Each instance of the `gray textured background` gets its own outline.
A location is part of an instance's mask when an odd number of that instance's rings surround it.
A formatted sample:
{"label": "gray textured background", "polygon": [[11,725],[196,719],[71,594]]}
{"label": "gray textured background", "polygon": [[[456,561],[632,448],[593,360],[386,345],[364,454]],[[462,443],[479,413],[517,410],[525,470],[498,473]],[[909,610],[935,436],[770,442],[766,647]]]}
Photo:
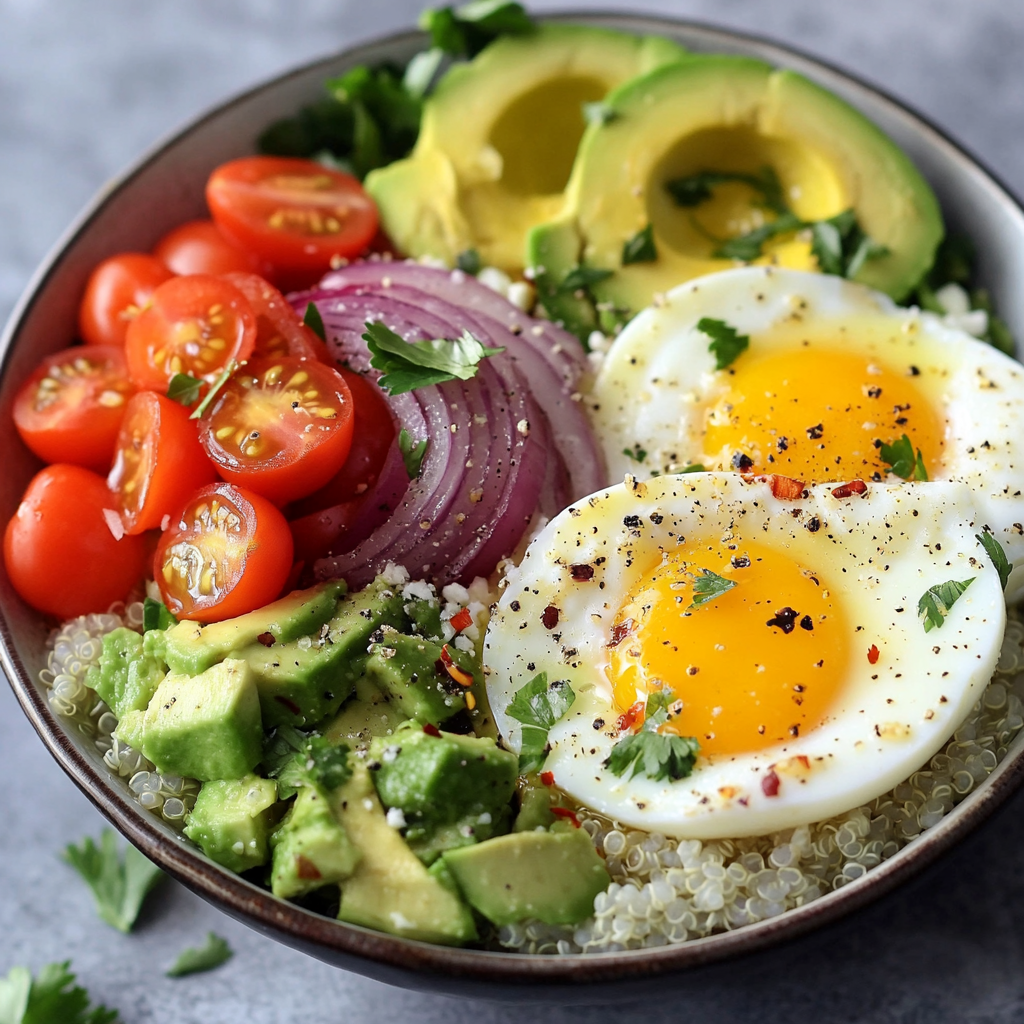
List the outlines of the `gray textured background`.
{"label": "gray textured background", "polygon": [[[676,993],[652,982],[648,997],[619,1008],[513,1007],[398,991],[330,968],[235,923],[170,882],[150,904],[135,934],[124,938],[95,918],[87,891],[56,858],[63,845],[101,828],[99,815],[52,762],[4,686],[0,694],[0,923],[0,976],[15,964],[39,965],[68,957],[94,996],[121,1010],[125,1024],[265,1024],[387,1020],[493,1024],[531,1019],[541,1024],[624,1021],[780,1022],[1024,1022],[1024,795],[918,884],[855,918],[784,949],[688,979]],[[0,319],[5,318],[34,268],[84,202],[143,149],[208,106],[279,71],[363,39],[409,25],[422,5],[418,0],[247,0],[173,0],[0,0]],[[846,67],[918,109],[981,157],[1017,194],[1024,194],[1024,8],[1013,0],[647,0],[642,5],[562,2],[535,7],[626,8],[678,15],[770,36]],[[182,946],[198,943],[210,928],[228,937],[237,956],[215,973],[172,981],[161,974]]]}

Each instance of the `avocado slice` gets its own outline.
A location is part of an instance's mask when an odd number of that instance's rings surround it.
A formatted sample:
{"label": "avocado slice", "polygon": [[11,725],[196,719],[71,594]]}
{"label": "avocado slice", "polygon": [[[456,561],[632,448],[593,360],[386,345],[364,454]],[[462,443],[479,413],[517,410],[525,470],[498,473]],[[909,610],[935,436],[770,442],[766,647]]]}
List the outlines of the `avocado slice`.
{"label": "avocado slice", "polygon": [[552,219],[562,209],[563,193],[586,124],[582,104],[599,101],[612,89],[634,76],[684,55],[679,45],[659,36],[639,37],[600,28],[544,22],[526,37],[503,36],[485,48],[473,61],[450,68],[425,104],[418,141],[410,157],[369,173],[364,183],[380,209],[382,227],[402,252],[414,257],[434,256],[453,266],[459,252],[476,248],[484,263],[515,272],[522,268],[525,236],[531,226]]}
{"label": "avocado slice", "polygon": [[239,872],[263,865],[268,860],[268,840],[273,818],[273,808],[277,801],[277,787],[275,782],[250,774],[234,780],[219,780],[207,782],[202,786],[193,809],[186,820],[184,834],[198,845],[208,857],[232,871]]}
{"label": "avocado slice", "polygon": [[356,684],[353,696],[324,729],[324,737],[334,744],[344,743],[357,752],[368,750],[373,739],[378,736],[391,736],[401,723],[408,720],[407,716],[392,704],[381,690],[364,676]]}
{"label": "avocado slice", "polygon": [[341,920],[397,935],[440,944],[460,945],[478,938],[472,913],[457,893],[427,869],[409,848],[396,829],[388,824],[365,765],[355,762],[351,779],[332,794],[331,801],[337,818],[363,856],[352,875],[341,884],[341,901],[338,916]]}
{"label": "avocado slice", "polygon": [[161,659],[145,653],[143,635],[126,627],[120,627],[104,635],[99,663],[89,668],[85,681],[110,708],[119,720],[129,712],[145,709],[167,670]]}
{"label": "avocado slice", "polygon": [[609,885],[610,877],[588,834],[579,827],[554,825],[551,831],[522,831],[495,838],[479,844],[445,852],[442,859],[467,901],[487,919],[498,926],[537,918],[548,924],[576,924],[593,914],[593,899]]}
{"label": "avocado slice", "polygon": [[[589,126],[581,141],[563,212],[534,233],[529,243],[534,260],[541,253],[552,253],[559,265],[545,268],[563,277],[575,262],[615,272],[590,288],[600,303],[636,311],[650,304],[654,297],[689,279],[736,265],[736,261],[713,255],[741,223],[743,233],[774,217],[750,185],[734,181],[717,185],[707,200],[681,207],[666,187],[666,183],[710,171],[756,175],[771,167],[780,183],[785,202],[800,221],[823,221],[851,208],[862,231],[888,253],[863,260],[854,278],[901,300],[930,267],[944,228],[934,192],[901,149],[861,113],[834,94],[791,70],[779,70],[754,59],[730,56],[698,56],[660,67],[626,83],[605,98],[610,117]],[[767,241],[755,262],[815,271],[819,267],[808,240],[790,231]],[[623,246],[651,224],[657,258],[623,265]]]}

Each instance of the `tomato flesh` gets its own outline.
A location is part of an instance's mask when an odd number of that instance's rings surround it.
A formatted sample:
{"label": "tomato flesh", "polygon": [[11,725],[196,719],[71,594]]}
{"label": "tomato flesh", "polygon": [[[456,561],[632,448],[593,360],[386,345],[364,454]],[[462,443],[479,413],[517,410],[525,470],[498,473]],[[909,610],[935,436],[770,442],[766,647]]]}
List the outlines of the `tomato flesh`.
{"label": "tomato flesh", "polygon": [[61,464],[46,467],[32,479],[16,512],[7,525],[4,538],[4,559],[9,580],[22,598],[35,609],[64,619],[108,609],[113,603],[124,599],[144,575],[147,558],[147,539],[137,536],[114,539],[103,512],[112,508],[115,502],[102,477],[80,466]]}
{"label": "tomato flesh", "polygon": [[14,398],[13,416],[16,427],[25,444],[39,457],[48,463],[73,463],[105,473],[110,464],[119,428],[129,399],[135,389],[130,379],[123,350],[117,346],[74,346],[44,359]]}
{"label": "tomato flesh", "polygon": [[247,487],[281,505],[307,495],[330,480],[344,464],[351,446],[353,426],[353,402],[345,379],[336,371],[318,362],[289,358],[254,360],[235,373],[218,393],[201,421],[200,440],[221,478]]}
{"label": "tomato flesh", "polygon": [[252,353],[256,338],[256,318],[249,303],[241,292],[226,280],[208,275],[193,275],[173,278],[154,291],[150,306],[131,322],[127,335],[126,350],[129,373],[139,388],[165,392],[175,374],[186,374],[211,384],[232,360],[242,362]]}
{"label": "tomato flesh", "polygon": [[170,269],[153,256],[141,253],[122,253],[101,262],[90,275],[79,309],[79,334],[87,344],[123,346],[129,324],[147,305],[157,287],[174,276]]}
{"label": "tomato flesh", "polygon": [[276,599],[288,578],[293,563],[293,544],[284,516],[263,497],[228,483],[217,483],[201,488],[190,497],[172,518],[172,523],[163,534],[154,557],[154,576],[166,606],[175,616],[209,623],[243,614]]}
{"label": "tomato flesh", "polygon": [[126,534],[135,534],[161,526],[165,517],[176,511],[195,490],[218,479],[216,472],[199,443],[197,423],[190,419],[189,411],[178,403],[155,392],[139,392],[129,401],[117,440],[113,463],[107,482],[116,500],[115,508],[119,510]]}
{"label": "tomato flesh", "polygon": [[252,272],[258,269],[258,261],[254,255],[245,251],[227,238],[212,220],[197,220],[183,224],[167,233],[157,244],[153,251],[153,257],[178,275],[208,274],[219,275],[234,272]]}

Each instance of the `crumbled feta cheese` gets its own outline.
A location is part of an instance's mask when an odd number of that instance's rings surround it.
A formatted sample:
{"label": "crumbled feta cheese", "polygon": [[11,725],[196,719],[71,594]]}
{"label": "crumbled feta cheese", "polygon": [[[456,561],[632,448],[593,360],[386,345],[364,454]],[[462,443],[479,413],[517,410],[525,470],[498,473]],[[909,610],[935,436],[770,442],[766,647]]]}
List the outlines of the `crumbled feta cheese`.
{"label": "crumbled feta cheese", "polygon": [[385,583],[395,587],[403,585],[409,581],[410,575],[408,571],[405,567],[388,562],[380,574]]}
{"label": "crumbled feta cheese", "polygon": [[956,283],[949,283],[938,289],[935,293],[935,298],[946,314],[961,315],[970,312],[970,298],[965,289]]}
{"label": "crumbled feta cheese", "polygon": [[477,278],[480,282],[503,296],[507,298],[511,279],[505,272],[496,267],[486,266],[481,269],[477,274]]}
{"label": "crumbled feta cheese", "polygon": [[952,328],[961,330],[975,337],[981,338],[988,332],[989,326],[988,313],[982,309],[978,309],[959,314],[950,313],[943,317],[943,323]]}
{"label": "crumbled feta cheese", "polygon": [[386,821],[389,826],[393,828],[398,829],[405,827],[407,823],[403,811],[397,807],[391,807],[386,814]]}
{"label": "crumbled feta cheese", "polygon": [[436,592],[431,584],[420,580],[410,582],[403,588],[402,595],[404,599],[408,600],[413,599],[427,601],[433,600],[436,596]]}
{"label": "crumbled feta cheese", "polygon": [[469,591],[461,585],[456,583],[445,585],[440,594],[446,602],[454,603],[460,606],[464,606],[468,603],[470,598]]}
{"label": "crumbled feta cheese", "polygon": [[507,291],[507,297],[508,301],[523,311],[528,312],[532,310],[535,303],[535,290],[528,282],[522,281],[515,281],[510,284]]}

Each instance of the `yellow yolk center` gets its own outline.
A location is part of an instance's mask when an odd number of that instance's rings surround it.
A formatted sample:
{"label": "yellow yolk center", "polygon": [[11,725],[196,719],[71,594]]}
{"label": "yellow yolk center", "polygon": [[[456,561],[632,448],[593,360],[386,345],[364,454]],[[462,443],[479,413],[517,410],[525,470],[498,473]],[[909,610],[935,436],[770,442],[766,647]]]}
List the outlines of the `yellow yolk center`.
{"label": "yellow yolk center", "polygon": [[887,476],[888,467],[876,442],[892,444],[907,434],[915,454],[919,448],[930,478],[941,461],[944,423],[917,386],[911,368],[891,369],[872,356],[843,351],[837,347],[801,347],[759,356],[744,354],[734,363],[727,390],[708,411],[703,442],[708,467],[783,474],[811,483]]}
{"label": "yellow yolk center", "polygon": [[[682,712],[664,727],[679,734],[698,738],[702,755],[727,755],[757,751],[801,736],[823,723],[848,671],[850,630],[841,606],[830,596],[825,581],[781,551],[755,543],[740,542],[733,551],[715,543],[705,551],[667,555],[623,604],[612,639],[608,669],[617,706],[623,712],[643,695],[669,687],[683,703]],[[736,586],[694,608],[694,580],[712,581],[704,571],[708,569]]]}

